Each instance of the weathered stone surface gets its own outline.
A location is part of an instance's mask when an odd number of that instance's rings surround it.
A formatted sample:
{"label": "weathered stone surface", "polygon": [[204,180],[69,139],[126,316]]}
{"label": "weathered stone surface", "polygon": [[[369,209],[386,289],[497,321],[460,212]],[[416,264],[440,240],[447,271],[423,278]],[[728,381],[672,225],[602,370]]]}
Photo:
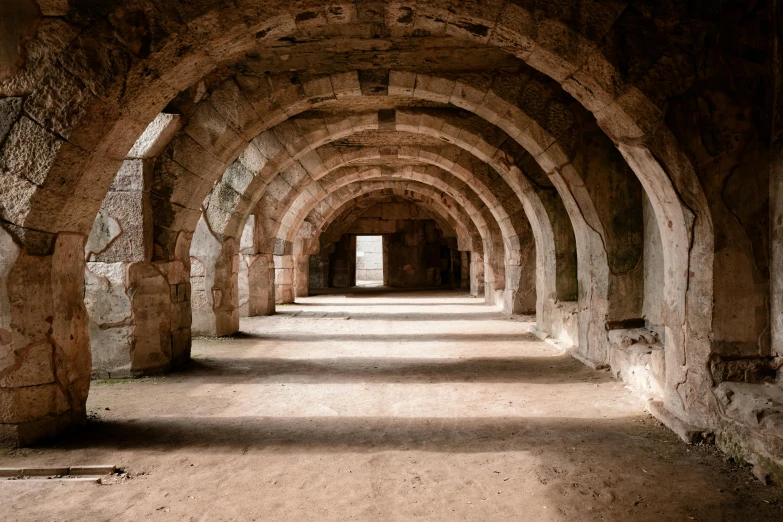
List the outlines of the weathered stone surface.
{"label": "weathered stone surface", "polygon": [[172,138],[182,127],[182,119],[180,115],[172,114],[160,113],[147,127],[128,153],[126,157],[140,159],[149,158],[153,158],[159,155]]}
{"label": "weathered stone surface", "polygon": [[0,226],[0,252],[4,253],[0,257],[0,372],[4,372],[8,368],[15,364],[15,357],[13,353],[12,334],[12,308],[9,291],[9,277],[20,252],[19,248],[10,235]]}
{"label": "weathered stone surface", "polygon": [[22,117],[13,127],[0,152],[0,168],[23,177],[40,186],[45,182],[49,169],[56,158],[63,141],[47,131],[28,118]]}
{"label": "weathered stone surface", "polygon": [[156,266],[150,263],[135,263],[129,267],[129,286],[134,289],[133,304],[133,341],[131,349],[132,360],[131,371],[156,372],[164,369],[170,364],[172,357],[170,334],[171,330],[171,289],[168,281]]}
{"label": "weathered stone surface", "polygon": [[248,307],[248,312],[249,316],[272,315],[275,311],[274,270],[274,263],[271,255],[267,254],[260,254],[258,255],[248,256],[248,284],[249,288]]}
{"label": "weathered stone surface", "polygon": [[294,273],[295,265],[294,256],[290,255],[273,255],[274,271],[275,301],[278,304],[289,303],[294,302]]}
{"label": "weathered stone surface", "polygon": [[780,458],[780,452],[783,445],[783,391],[780,386],[772,383],[758,384],[723,382],[714,390],[719,404],[722,421],[718,424],[717,443],[719,447],[733,457],[748,460],[763,469],[777,481],[783,480],[783,462]]}
{"label": "weathered stone surface", "polygon": [[647,411],[651,414],[659,421],[678,435],[682,441],[688,444],[692,444],[705,441],[709,435],[703,428],[689,424],[676,416],[666,409],[661,401],[652,400],[647,403]]}
{"label": "weathered stone surface", "polygon": [[[288,301],[326,268],[341,287],[352,284],[351,243],[338,237],[375,231],[397,236],[404,249],[432,247],[433,265],[402,264],[422,282],[443,281],[450,265],[456,281],[510,312],[537,311],[539,326],[597,364],[614,361],[621,378],[636,379],[627,369],[661,354],[637,347],[659,338],[664,350],[663,407],[691,424],[719,426],[724,421],[710,389],[720,382],[780,380],[780,135],[780,53],[776,6],[728,1],[705,10],[686,5],[557,3],[437,2],[289,6],[283,2],[142,2],[121,0],[108,4],[44,0],[15,4],[0,40],[0,97],[0,131],[0,291],[0,372],[21,363],[9,383],[35,382],[44,371],[31,347],[52,346],[54,380],[69,400],[41,391],[42,416],[4,430],[20,441],[29,434],[53,433],[79,415],[85,393],[86,323],[79,285],[86,276],[90,303],[121,296],[107,277],[83,268],[83,234],[95,222],[85,250],[92,262],[137,263],[140,280],[116,285],[144,289],[139,305],[149,316],[133,327],[152,336],[137,349],[147,365],[163,367],[189,352],[190,310],[208,310],[216,332],[234,329],[240,294],[247,295],[247,312],[273,309],[268,300],[275,285]],[[373,216],[383,224],[357,218],[360,206],[336,216],[346,196],[359,202],[367,193],[342,183],[335,171],[373,163],[380,168],[350,174],[356,187],[391,178],[434,188],[426,218],[396,209]],[[129,158],[158,161],[138,178],[116,169],[134,139]],[[606,326],[641,321],[649,333],[619,337]],[[769,458],[775,452],[753,441],[754,426],[729,431]],[[237,260],[242,255],[302,256],[274,270],[271,258]],[[193,257],[192,289],[189,282],[188,240],[195,231],[194,245],[210,251]],[[251,212],[257,215],[255,240],[242,241],[242,227]],[[444,231],[443,238],[411,231],[426,220]],[[455,263],[454,241],[460,250],[472,252]],[[203,214],[209,239],[196,228]],[[6,396],[26,402],[16,390]]]}
{"label": "weathered stone surface", "polygon": [[11,129],[21,113],[22,107],[22,98],[2,98],[0,101],[0,146],[1,146],[9,134]]}
{"label": "weathered stone surface", "polygon": [[193,293],[193,317],[192,328],[195,333],[200,335],[217,336],[234,334],[239,328],[239,291],[238,287],[239,267],[238,249],[234,238],[226,238],[222,244],[212,233],[211,227],[207,225],[207,221],[203,217],[199,222],[191,244],[190,254],[191,262],[191,278],[194,282]]}
{"label": "weathered stone surface", "polygon": [[108,246],[118,237],[123,233],[120,223],[114,217],[103,211],[99,211],[85,247],[85,253],[89,257],[94,254],[99,254],[105,251]]}
{"label": "weathered stone surface", "polygon": [[7,375],[0,380],[0,387],[9,388],[15,388],[29,386],[37,386],[54,382],[54,373],[52,365],[52,348],[50,344],[46,343],[32,346],[23,354],[18,356],[17,369],[12,373]]}
{"label": "weathered stone surface", "polygon": [[126,160],[122,165],[109,191],[101,205],[101,209],[94,223],[86,248],[86,252],[92,261],[111,262],[132,262],[149,260],[152,254],[151,203],[149,195],[149,181],[152,165],[142,160]]}

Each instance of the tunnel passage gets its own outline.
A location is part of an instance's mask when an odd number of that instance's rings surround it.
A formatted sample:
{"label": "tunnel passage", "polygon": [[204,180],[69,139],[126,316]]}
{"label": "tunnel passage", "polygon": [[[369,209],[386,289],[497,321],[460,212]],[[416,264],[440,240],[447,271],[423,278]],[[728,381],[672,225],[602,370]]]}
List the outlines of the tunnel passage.
{"label": "tunnel passage", "polygon": [[[378,200],[371,200],[371,206],[359,205],[353,209],[346,209],[327,229],[325,238],[321,240],[320,252],[318,256],[310,255],[310,288],[341,288],[360,285],[359,281],[375,281],[392,288],[410,288],[456,284],[457,289],[461,283],[461,271],[452,267],[452,258],[458,255],[455,232],[443,219],[439,220],[416,203],[395,196]],[[339,235],[339,240],[330,241]]]}
{"label": "tunnel passage", "polygon": [[423,209],[430,219],[385,220],[389,285],[447,285],[472,294],[511,317],[536,315],[535,332],[593,368],[606,368],[652,402],[658,416],[693,433],[712,433],[721,448],[781,476],[781,352],[779,108],[778,6],[730,1],[705,9],[651,2],[466,2],[290,3],[254,0],[182,2],[119,0],[110,3],[23,0],[17,13],[0,12],[13,27],[0,40],[0,439],[12,445],[26,445],[84,423],[91,377],[135,377],[178,370],[190,364],[193,335],[230,336],[240,331],[240,318],[271,315],[323,284],[354,284],[352,244],[366,222],[353,202],[380,196]]}

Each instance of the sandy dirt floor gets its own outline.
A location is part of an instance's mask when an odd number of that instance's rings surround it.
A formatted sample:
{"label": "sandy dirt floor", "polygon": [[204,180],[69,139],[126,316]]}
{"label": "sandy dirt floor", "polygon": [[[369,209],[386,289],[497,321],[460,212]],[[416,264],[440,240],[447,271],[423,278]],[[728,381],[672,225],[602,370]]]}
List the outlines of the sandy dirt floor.
{"label": "sandy dirt floor", "polygon": [[194,340],[192,368],[180,374],[131,381],[93,383],[88,404],[91,420],[84,428],[50,444],[0,454],[0,467],[50,465],[116,464],[129,472],[129,479],[113,485],[19,481],[0,481],[0,520],[100,520],[429,521],[477,520],[748,521],[783,520],[783,490],[757,482],[747,468],[723,458],[713,447],[687,446],[643,411],[641,403],[606,371],[595,372],[526,333],[529,323],[522,318],[508,318],[476,298],[450,292],[392,293],[367,289],[360,293],[305,298],[295,305],[281,306],[277,316],[242,319],[242,333],[231,339]]}

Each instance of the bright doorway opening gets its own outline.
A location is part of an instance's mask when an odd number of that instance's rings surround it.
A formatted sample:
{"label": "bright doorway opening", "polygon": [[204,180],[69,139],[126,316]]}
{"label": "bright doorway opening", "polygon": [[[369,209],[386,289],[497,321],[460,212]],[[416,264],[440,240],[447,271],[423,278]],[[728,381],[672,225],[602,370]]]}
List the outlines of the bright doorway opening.
{"label": "bright doorway opening", "polygon": [[378,235],[376,236],[356,236],[356,286],[361,287],[366,287],[383,286],[384,275],[383,270],[383,236]]}

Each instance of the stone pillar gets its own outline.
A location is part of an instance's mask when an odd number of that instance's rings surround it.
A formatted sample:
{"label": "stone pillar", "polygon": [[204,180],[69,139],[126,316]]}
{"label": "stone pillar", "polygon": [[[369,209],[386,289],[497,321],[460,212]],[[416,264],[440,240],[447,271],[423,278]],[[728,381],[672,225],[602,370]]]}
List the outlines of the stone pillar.
{"label": "stone pillar", "polygon": [[295,272],[294,276],[295,290],[295,297],[307,297],[309,293],[310,259],[310,255],[295,255]]}
{"label": "stone pillar", "polygon": [[189,270],[181,260],[170,262],[155,262],[133,263],[128,270],[128,293],[133,295],[131,304],[132,322],[130,373],[133,375],[158,372],[180,367],[188,361],[190,356],[191,322]]}
{"label": "stone pillar", "polygon": [[191,311],[187,261],[152,262],[151,208],[149,190],[153,165],[151,159],[129,159],[124,161],[103,202],[84,250],[88,260],[84,273],[84,301],[89,313],[94,377],[126,377],[164,371],[181,364],[189,357]]}
{"label": "stone pillar", "polygon": [[220,241],[213,235],[202,216],[196,228],[190,249],[191,269],[191,279],[193,283],[193,332],[199,335],[216,336],[231,335],[239,330],[239,307],[238,282],[239,260],[236,241],[229,237]]}
{"label": "stone pillar", "polygon": [[536,306],[535,266],[507,265],[505,272],[505,283],[506,287],[504,291],[503,309],[506,314],[536,314]]}
{"label": "stone pillar", "polygon": [[485,268],[484,257],[483,253],[476,252],[472,252],[469,265],[470,271],[470,294],[477,297],[482,296],[485,289],[485,282],[484,278]]}
{"label": "stone pillar", "polygon": [[471,291],[471,253],[468,251],[460,251],[461,259],[461,271],[460,278],[461,276],[460,288],[469,292]]}
{"label": "stone pillar", "polygon": [[779,365],[778,381],[783,383],[783,158],[776,158],[773,164],[774,168],[770,179],[771,187],[770,199],[771,215],[771,268],[770,272],[771,282],[770,300],[771,304],[771,353],[775,359],[775,364]]}
{"label": "stone pillar", "polygon": [[[506,282],[506,277],[505,273],[506,269],[503,255],[497,255],[498,250],[503,251],[502,249],[496,249],[494,254],[490,259],[491,263],[488,268],[492,271],[492,276],[490,289],[493,293],[493,297],[491,303],[498,306],[503,307],[505,302]],[[485,280],[487,276],[485,271]],[[489,257],[485,256],[485,260]]]}
{"label": "stone pillar", "polygon": [[255,254],[255,215],[250,215],[243,229],[242,235],[240,239],[240,250],[238,258],[238,274],[237,279],[238,283],[238,308],[240,317],[249,317],[249,308],[248,304],[249,298],[249,287],[248,272],[249,264],[253,261],[249,258]]}
{"label": "stone pillar", "polygon": [[86,418],[86,401],[89,389],[91,368],[88,316],[83,303],[84,279],[84,236],[64,233],[54,236],[40,233],[41,241],[24,248],[0,225],[0,445],[25,445],[57,434],[70,425],[83,423]]}
{"label": "stone pillar", "polygon": [[94,347],[93,360],[93,376],[117,378],[156,373],[183,366],[190,357],[191,317],[189,272],[183,261],[168,262],[105,263],[91,262],[86,270],[85,304],[91,312],[90,321],[91,341]]}
{"label": "stone pillar", "polygon": [[505,261],[505,282],[504,299],[502,303],[504,312],[508,314],[535,314],[537,306],[537,295],[536,291],[537,273],[536,255],[532,235],[528,238],[529,243],[524,244],[522,249],[508,249]]}
{"label": "stone pillar", "polygon": [[275,301],[277,304],[294,303],[294,262],[293,255],[273,255],[275,274]]}
{"label": "stone pillar", "polygon": [[249,317],[249,307],[248,303],[249,299],[249,283],[248,276],[249,258],[253,254],[239,253],[238,260],[239,265],[237,278],[238,284],[238,307],[239,317]]}
{"label": "stone pillar", "polygon": [[239,306],[238,283],[239,258],[236,248],[236,242],[231,238],[226,238],[222,244],[221,251],[214,268],[215,274],[212,290],[212,309],[215,316],[215,325],[214,336],[230,335],[239,331]]}
{"label": "stone pillar", "polygon": [[271,315],[275,313],[275,271],[273,259],[271,254],[246,255],[248,266],[248,316],[258,316]]}
{"label": "stone pillar", "polygon": [[[503,289],[505,282],[505,275],[502,280],[498,280],[501,270],[499,270],[494,256],[484,255],[483,260],[484,270],[483,274],[484,278],[484,299],[487,304],[498,305],[502,306],[503,300]],[[504,269],[501,271],[504,273]]]}

